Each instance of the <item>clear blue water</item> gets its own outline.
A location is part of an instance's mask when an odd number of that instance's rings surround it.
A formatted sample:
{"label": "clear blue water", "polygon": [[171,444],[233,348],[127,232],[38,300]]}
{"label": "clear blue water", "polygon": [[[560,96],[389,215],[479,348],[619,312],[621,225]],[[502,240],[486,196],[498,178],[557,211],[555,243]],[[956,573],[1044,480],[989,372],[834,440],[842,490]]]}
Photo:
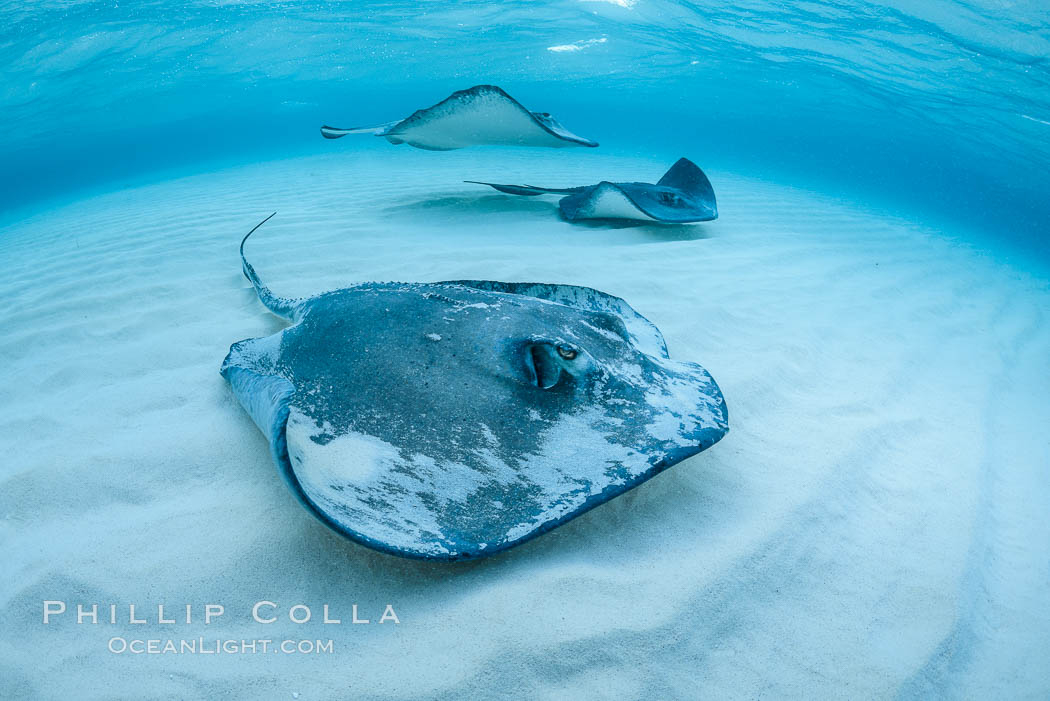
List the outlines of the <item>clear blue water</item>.
{"label": "clear blue water", "polygon": [[246,161],[325,150],[318,124],[383,122],[437,101],[453,90],[481,83],[498,83],[530,108],[553,112],[569,127],[614,148],[689,156],[698,162],[856,193],[892,207],[954,218],[1006,240],[1044,251],[1050,208],[1050,5],[1042,0],[892,0],[888,2],[685,2],[677,0],[518,2],[158,2],[45,0],[27,3],[5,0],[0,11],[0,173],[0,211],[15,212],[25,206],[174,169],[204,169],[223,161]]}
{"label": "clear blue water", "polygon": [[[0,249],[4,256],[0,433],[6,469],[0,476],[0,620],[0,699],[125,697],[326,698],[334,693],[462,697],[592,688],[624,697],[686,698],[699,684],[713,696],[1049,697],[1045,652],[1050,646],[1050,519],[1047,515],[1050,279],[1000,262],[1050,263],[1050,0],[721,1],[263,2],[228,0],[0,0]],[[723,387],[734,426],[726,441],[695,461],[524,549],[455,571],[390,561],[329,534],[292,500],[270,463],[269,448],[217,374],[230,343],[279,330],[241,276],[236,244],[249,227],[277,208],[281,213],[249,250],[281,293],[310,295],[361,280],[531,279],[589,285],[623,297],[660,325],[676,359],[702,362]],[[484,168],[461,168],[483,149],[442,155],[363,137],[326,142],[317,127],[384,123],[480,82],[500,85],[531,109],[551,112],[570,130],[602,142],[601,149],[548,149],[545,163],[665,163],[685,155],[714,174],[724,215],[711,236],[655,228],[589,228],[556,221],[554,201],[510,201],[459,179],[497,179],[511,149],[485,149]],[[122,657],[106,652],[107,637],[129,635],[336,637],[340,657]],[[41,626],[41,599],[145,605],[217,602],[228,606],[227,626],[196,627]],[[251,604],[263,600],[324,605],[348,621],[352,605],[395,604],[403,628],[244,628]],[[302,174],[296,161],[123,194],[33,218],[31,214],[98,192],[193,172],[314,153],[341,154]],[[843,208],[832,197],[782,196],[781,182],[843,197]],[[877,226],[882,213],[944,226]],[[390,192],[370,181],[354,192],[364,174],[406,180]],[[442,165],[432,194],[422,162]],[[584,184],[605,176],[593,180],[527,179],[538,185]],[[803,216],[781,217],[785,207],[817,208]],[[544,162],[520,157],[515,173]]]}

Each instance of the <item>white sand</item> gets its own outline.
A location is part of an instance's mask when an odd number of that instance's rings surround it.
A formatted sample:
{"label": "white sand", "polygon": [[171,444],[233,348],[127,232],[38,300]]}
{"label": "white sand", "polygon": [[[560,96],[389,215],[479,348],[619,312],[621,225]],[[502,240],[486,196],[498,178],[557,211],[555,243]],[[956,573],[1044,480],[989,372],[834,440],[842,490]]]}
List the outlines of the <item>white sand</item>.
{"label": "white sand", "polygon": [[[831,198],[713,171],[722,219],[693,228],[571,226],[557,219],[555,199],[514,198],[458,182],[464,178],[554,186],[590,183],[596,171],[611,179],[656,179],[670,162],[581,153],[480,150],[442,154],[370,146],[338,148],[339,155],[263,164],[93,197],[29,217],[0,230],[2,519],[0,697],[291,699],[506,696],[512,698],[850,697],[914,695],[1045,697],[1050,691],[1046,652],[1050,647],[1050,442],[1050,291],[1045,274],[1011,267],[955,236]],[[217,373],[230,342],[278,330],[239,272],[238,238],[274,208],[280,212],[248,246],[256,268],[279,294],[308,294],[364,279],[438,280],[469,277],[587,284],[624,297],[664,331],[673,357],[703,363],[720,383],[729,404],[732,432],[716,447],[548,535],[486,562],[440,565],[403,560],[369,551],[329,532],[296,503],[272,466],[265,441]],[[106,650],[110,637],[334,639],[334,655],[114,655]],[[40,602],[121,604],[124,624],[75,625],[70,613],[44,627]],[[252,603],[311,604],[315,621],[262,626],[249,620]],[[227,607],[218,623],[156,624],[156,604]],[[373,622],[392,603],[402,623],[349,625],[351,603]],[[128,602],[152,612],[146,626],[126,623]],[[318,623],[325,602],[343,625]]]}

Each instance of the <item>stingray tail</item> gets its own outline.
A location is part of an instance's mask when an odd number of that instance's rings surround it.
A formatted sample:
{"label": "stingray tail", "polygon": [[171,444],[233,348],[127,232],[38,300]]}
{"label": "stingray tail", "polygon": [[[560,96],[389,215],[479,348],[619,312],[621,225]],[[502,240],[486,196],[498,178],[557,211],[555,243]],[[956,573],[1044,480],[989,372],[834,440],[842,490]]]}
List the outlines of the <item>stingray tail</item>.
{"label": "stingray tail", "polygon": [[257,224],[245,235],[240,244],[240,255],[242,262],[242,271],[254,288],[260,301],[274,314],[288,320],[294,320],[300,305],[299,300],[293,300],[279,297],[273,294],[270,290],[261,280],[255,271],[252,265],[247,262],[244,253],[244,244],[252,234],[276,214],[275,212]]}
{"label": "stingray tail", "polygon": [[561,189],[553,188],[544,188],[526,185],[521,185],[499,184],[477,181],[464,181],[465,183],[486,185],[507,194],[526,196],[536,196],[546,194],[571,194],[581,190],[584,188],[565,188]]}
{"label": "stingray tail", "polygon": [[337,139],[348,134],[365,133],[375,133],[378,127],[354,128],[340,128],[323,125],[320,130],[323,137],[327,139]]}
{"label": "stingray tail", "polygon": [[322,126],[320,130],[323,137],[327,139],[336,139],[349,134],[366,134],[383,135],[388,129],[401,121],[400,120],[376,126],[364,127],[339,128],[326,125]]}

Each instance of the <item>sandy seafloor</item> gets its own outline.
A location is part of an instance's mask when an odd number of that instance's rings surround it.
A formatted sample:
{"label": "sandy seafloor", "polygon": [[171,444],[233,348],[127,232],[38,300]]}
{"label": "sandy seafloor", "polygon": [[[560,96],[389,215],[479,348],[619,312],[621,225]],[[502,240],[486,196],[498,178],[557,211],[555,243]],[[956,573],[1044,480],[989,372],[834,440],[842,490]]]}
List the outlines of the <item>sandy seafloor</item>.
{"label": "sandy seafloor", "polygon": [[[556,199],[513,198],[459,182],[465,178],[557,186],[607,179],[655,180],[672,161],[582,152],[476,150],[445,154],[340,144],[332,155],[262,163],[96,195],[28,215],[0,229],[0,396],[2,535],[0,698],[19,698],[513,698],[1046,697],[1050,690],[1050,508],[1050,287],[1046,273],[995,255],[996,231],[979,241],[956,231],[797,188],[712,170],[722,217],[715,223],[688,227],[571,225],[557,219]],[[278,294],[303,296],[361,280],[501,279],[582,284],[622,296],[663,330],[673,358],[701,362],[720,383],[730,408],[731,432],[719,445],[546,536],[484,562],[435,565],[378,554],[329,532],[298,505],[275,471],[263,438],[217,372],[231,342],[279,330],[240,273],[236,244],[248,228],[275,209],[279,214],[249,242],[248,256]],[[332,655],[115,655],[106,650],[111,638],[333,639]],[[151,624],[74,625],[70,614],[42,625],[44,599],[141,607]],[[214,624],[156,624],[155,605],[224,604],[227,613]],[[314,608],[308,625],[251,623],[250,606],[263,599]],[[373,623],[389,602],[401,624]],[[343,625],[318,623],[325,602]],[[348,624],[354,602],[371,625]]]}

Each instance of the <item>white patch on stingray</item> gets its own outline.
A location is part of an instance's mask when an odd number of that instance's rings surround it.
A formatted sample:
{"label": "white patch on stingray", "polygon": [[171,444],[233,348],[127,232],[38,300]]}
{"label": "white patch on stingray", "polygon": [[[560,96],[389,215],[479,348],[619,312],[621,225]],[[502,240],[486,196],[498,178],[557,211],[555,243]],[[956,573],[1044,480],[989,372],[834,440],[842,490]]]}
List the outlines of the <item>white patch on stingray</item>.
{"label": "white patch on stingray", "polygon": [[[427,533],[441,533],[429,509],[418,498],[419,482],[393,468],[405,465],[397,447],[370,435],[355,433],[338,436],[323,446],[309,438],[325,430],[293,407],[290,412],[287,433],[288,449],[295,474],[305,494],[325,514],[349,530],[375,540],[406,549],[425,551],[436,555],[448,552],[438,543],[434,543]],[[433,461],[423,456],[413,456],[414,467],[421,473],[433,468]],[[380,511],[369,501],[378,498],[389,507]],[[404,489],[391,489],[391,483]]]}
{"label": "white patch on stingray", "polygon": [[[717,412],[712,399],[702,391],[702,387],[694,380],[689,380],[672,375],[648,390],[645,396],[645,402],[660,414],[648,428],[648,432],[656,439],[670,441],[684,447],[693,443],[682,436],[692,434],[699,427],[713,427],[724,426],[721,411]],[[673,372],[681,372],[683,368],[671,366],[672,360],[661,363]],[[672,431],[672,426],[675,422],[679,425]]]}
{"label": "white patch on stingray", "polygon": [[646,221],[656,221],[637,207],[619,188],[608,184],[602,184],[595,189],[586,205],[580,209],[580,218],[601,219],[620,219]]}
{"label": "white patch on stingray", "polygon": [[311,467],[307,474],[295,473],[301,483],[308,482],[320,489],[327,489],[330,484],[363,483],[372,478],[379,467],[391,464],[398,459],[398,451],[396,447],[377,438],[363,434],[355,433],[338,436],[326,444],[317,443],[310,437],[333,432],[331,426],[326,424],[320,426],[293,406],[290,410],[286,431],[289,455],[292,459],[293,469],[298,459]]}
{"label": "white patch on stingray", "polygon": [[405,143],[426,149],[447,150],[476,145],[508,145],[562,147],[578,145],[554,136],[539,125],[532,116],[519,105],[497,93],[487,92],[434,109],[422,120],[397,127],[386,135],[388,140]]}
{"label": "white patch on stingray", "polygon": [[622,343],[624,339],[618,334],[610,330],[597,327],[582,319],[579,324],[589,329],[603,337],[614,342]]}
{"label": "white patch on stingray", "polygon": [[498,448],[499,444],[498,438],[486,424],[480,424],[480,428],[486,442],[491,445]]}
{"label": "white patch on stingray", "polygon": [[[599,426],[612,420],[598,409],[589,409],[570,415],[563,416],[543,433],[542,447],[539,453],[527,457],[523,470],[532,484],[542,489],[543,495],[537,500],[549,506],[529,521],[518,525],[508,531],[502,542],[512,541],[525,536],[540,526],[574,511],[587,500],[611,485],[623,483],[628,478],[637,476],[649,468],[648,461],[636,451],[612,441]],[[628,476],[610,478],[609,471],[618,467],[625,469]]]}
{"label": "white patch on stingray", "polygon": [[683,445],[687,444],[682,439],[682,433],[685,428],[685,424],[682,419],[669,412],[665,412],[654,417],[647,428],[647,432],[654,438],[661,441],[668,441]]}
{"label": "white patch on stingray", "polygon": [[503,505],[469,504],[473,495],[489,487],[512,486],[521,482],[521,474],[503,461],[497,453],[499,441],[489,428],[481,427],[489,446],[475,447],[473,452],[485,469],[481,471],[455,461],[439,461],[418,452],[405,460],[396,446],[372,436],[356,433],[339,436],[322,446],[309,436],[333,432],[320,426],[293,407],[290,413],[287,433],[289,454],[296,475],[305,494],[329,517],[350,531],[396,548],[439,555],[454,552],[441,541],[449,539],[443,531],[442,518],[452,505],[465,505],[497,512]]}
{"label": "white patch on stingray", "polygon": [[280,348],[284,333],[263,337],[244,341],[238,344],[235,349],[231,349],[231,358],[230,365],[237,367],[244,367],[260,374],[272,372],[280,353]]}
{"label": "white patch on stingray", "polygon": [[645,383],[642,367],[637,363],[623,362],[611,370],[622,380],[636,386],[643,386]]}

